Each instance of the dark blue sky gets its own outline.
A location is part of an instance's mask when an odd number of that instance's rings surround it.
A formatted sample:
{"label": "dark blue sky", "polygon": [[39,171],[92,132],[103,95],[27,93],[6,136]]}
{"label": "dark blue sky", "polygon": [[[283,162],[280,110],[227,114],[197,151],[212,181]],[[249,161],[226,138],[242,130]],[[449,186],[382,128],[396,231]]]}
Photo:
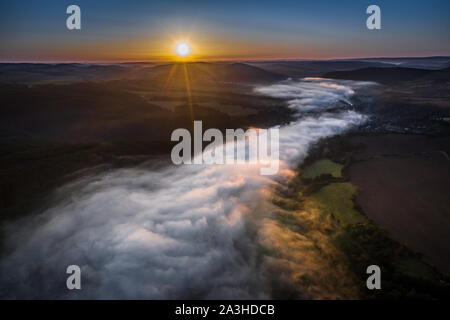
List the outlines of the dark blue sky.
{"label": "dark blue sky", "polygon": [[[156,60],[170,57],[174,43],[182,40],[191,43],[194,56],[200,59],[276,59],[303,58],[310,59],[359,57],[450,55],[450,23],[448,17],[450,10],[450,1],[435,0],[423,1],[401,0],[391,1],[353,1],[349,0],[331,1],[318,0],[310,1],[241,1],[187,0],[183,1],[93,0],[30,0],[26,1],[12,0],[0,0],[1,20],[0,36],[2,41],[0,61],[65,61]],[[369,31],[365,25],[367,15],[365,11],[369,4],[379,4],[382,12],[382,30]],[[80,5],[82,13],[82,30],[70,31],[66,28],[66,7],[71,4]]]}

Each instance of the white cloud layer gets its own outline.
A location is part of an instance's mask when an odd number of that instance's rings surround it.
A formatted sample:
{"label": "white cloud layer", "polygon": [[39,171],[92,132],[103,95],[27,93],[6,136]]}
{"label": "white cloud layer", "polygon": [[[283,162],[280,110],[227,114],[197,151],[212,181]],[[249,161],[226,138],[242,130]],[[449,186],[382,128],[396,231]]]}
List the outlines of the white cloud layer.
{"label": "white cloud layer", "polygon": [[[279,178],[261,176],[257,165],[192,165],[155,170],[145,169],[128,169],[116,170],[67,185],[57,192],[64,196],[56,201],[53,207],[41,214],[7,226],[2,233],[6,235],[5,244],[9,254],[0,261],[0,296],[10,298],[37,298],[170,299],[193,298],[219,299],[224,298],[271,298],[271,282],[263,270],[256,236],[252,231],[251,221],[256,221],[260,212],[255,209],[262,201],[265,193],[260,192]],[[309,146],[322,138],[340,133],[364,121],[364,117],[355,111],[343,110],[331,113],[324,111],[348,101],[354,93],[352,87],[361,84],[313,79],[307,79],[257,88],[260,93],[289,99],[289,105],[303,115],[296,122],[280,129],[280,168],[290,168],[306,156]],[[66,290],[66,267],[73,264],[80,265],[82,272],[82,291]],[[308,115],[304,111],[323,111]]]}

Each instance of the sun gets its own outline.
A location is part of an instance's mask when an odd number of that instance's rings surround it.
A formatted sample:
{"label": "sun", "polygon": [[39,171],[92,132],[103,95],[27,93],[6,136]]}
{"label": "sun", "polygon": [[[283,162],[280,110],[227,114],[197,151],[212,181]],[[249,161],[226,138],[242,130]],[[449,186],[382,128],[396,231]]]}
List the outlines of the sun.
{"label": "sun", "polygon": [[188,56],[191,52],[191,49],[188,43],[184,42],[180,42],[176,44],[175,51],[178,56],[182,58],[184,58]]}

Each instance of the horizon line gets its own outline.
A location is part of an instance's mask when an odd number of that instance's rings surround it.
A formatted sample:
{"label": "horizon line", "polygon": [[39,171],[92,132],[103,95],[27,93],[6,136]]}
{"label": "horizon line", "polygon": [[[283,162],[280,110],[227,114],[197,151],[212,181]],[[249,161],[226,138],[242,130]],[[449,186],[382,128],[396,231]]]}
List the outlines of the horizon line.
{"label": "horizon line", "polygon": [[[328,61],[351,60],[383,59],[417,59],[446,58],[450,59],[450,55],[434,55],[430,56],[386,56],[364,57],[326,58],[322,59],[304,58],[283,58],[279,59],[273,58],[240,59],[203,59],[184,61],[185,63],[232,62],[277,62],[312,61]],[[166,60],[104,60],[103,61],[97,60],[82,60],[84,61],[76,60],[22,60],[0,60],[0,64],[12,64],[17,63],[28,64],[122,64],[133,63],[137,64],[142,63],[178,63],[183,61],[176,61],[168,59]]]}

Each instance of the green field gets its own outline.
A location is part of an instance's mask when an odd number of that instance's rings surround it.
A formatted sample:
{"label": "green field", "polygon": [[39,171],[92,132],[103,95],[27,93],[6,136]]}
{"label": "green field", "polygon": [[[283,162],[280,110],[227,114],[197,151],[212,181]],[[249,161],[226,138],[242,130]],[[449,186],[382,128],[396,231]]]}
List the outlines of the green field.
{"label": "green field", "polygon": [[344,183],[332,183],[324,187],[312,196],[316,200],[317,200],[321,209],[327,213],[332,214],[339,223],[343,226],[345,226],[350,224],[363,223],[368,220],[361,214],[355,210],[353,199],[357,192],[357,188],[351,183],[346,182]]}
{"label": "green field", "polygon": [[339,164],[327,159],[321,159],[323,160],[318,160],[313,163],[305,168],[303,174],[303,178],[308,179],[314,179],[320,177],[321,175],[328,174],[336,178],[341,178],[342,176],[341,170],[342,172],[343,165]]}

